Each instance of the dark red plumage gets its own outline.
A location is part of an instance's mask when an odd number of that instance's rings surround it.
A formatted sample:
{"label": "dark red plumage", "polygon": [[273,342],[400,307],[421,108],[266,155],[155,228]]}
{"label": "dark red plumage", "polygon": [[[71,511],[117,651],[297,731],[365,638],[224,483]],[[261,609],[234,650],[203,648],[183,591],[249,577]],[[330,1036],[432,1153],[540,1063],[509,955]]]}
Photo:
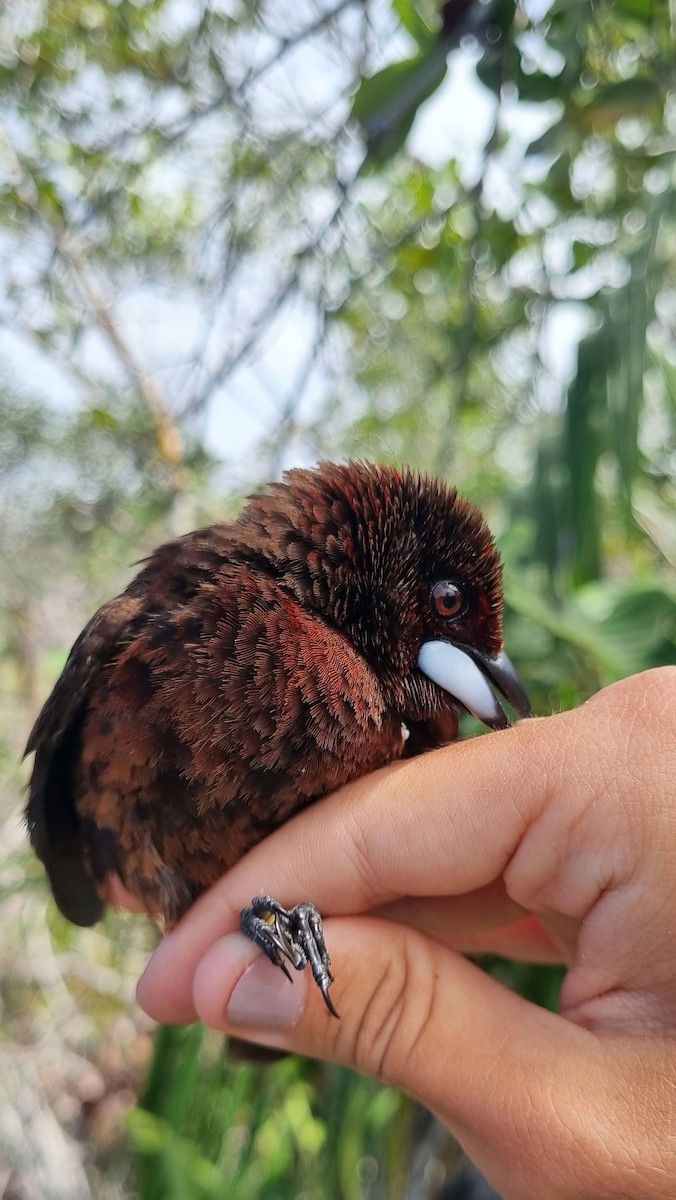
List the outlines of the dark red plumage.
{"label": "dark red plumage", "polygon": [[[479,513],[439,482],[385,466],[353,463],[294,471],[250,501],[235,524],[210,527],[158,548],[122,595],[103,607],[86,626],[30,736],[27,750],[36,752],[26,817],[33,845],[45,865],[61,912],[76,923],[91,924],[102,914],[106,875],[116,872],[147,909],[171,927],[197,896],[252,846],[297,810],[343,783],[397,758],[449,740],[457,733],[457,703],[417,663],[423,644],[460,646],[460,668],[486,672],[523,712],[528,706],[502,651],[501,568],[493,540]],[[500,709],[480,700],[477,711],[492,726],[507,723]]]}

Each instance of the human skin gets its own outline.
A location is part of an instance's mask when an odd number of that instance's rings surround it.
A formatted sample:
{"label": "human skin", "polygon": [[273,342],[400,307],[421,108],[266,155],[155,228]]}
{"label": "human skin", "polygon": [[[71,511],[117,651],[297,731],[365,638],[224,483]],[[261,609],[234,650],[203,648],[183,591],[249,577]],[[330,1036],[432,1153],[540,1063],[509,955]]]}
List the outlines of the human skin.
{"label": "human skin", "polygon": [[[385,768],[347,786],[298,815],[257,846],[202,898],[157,949],[137,989],[140,1005],[157,1020],[175,1023],[199,1020],[230,1035],[349,1066],[412,1094],[445,1121],[505,1200],[597,1200],[675,1196],[676,1180],[676,667],[645,672],[607,688],[574,711],[536,719]],[[241,906],[263,889],[291,906],[299,896],[310,896],[323,913],[336,979],[332,994],[342,1019],[332,1018],[304,972],[289,982],[237,931]],[[567,966],[559,1014],[540,1009],[489,977],[462,955],[482,950],[525,960],[559,962]]]}

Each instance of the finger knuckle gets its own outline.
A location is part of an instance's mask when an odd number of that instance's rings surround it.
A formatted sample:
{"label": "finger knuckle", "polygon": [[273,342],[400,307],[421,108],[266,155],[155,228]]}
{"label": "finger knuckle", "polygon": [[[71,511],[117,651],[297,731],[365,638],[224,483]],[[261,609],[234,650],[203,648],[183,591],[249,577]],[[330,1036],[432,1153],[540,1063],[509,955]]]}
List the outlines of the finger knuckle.
{"label": "finger knuckle", "polygon": [[360,820],[359,815],[352,810],[348,810],[345,815],[345,826],[347,837],[346,843],[353,868],[359,881],[360,889],[365,897],[379,897],[381,892],[381,885],[379,873],[375,860],[373,848]]}
{"label": "finger knuckle", "polygon": [[424,939],[408,934],[397,943],[390,940],[390,951],[361,1010],[361,1014],[353,1032],[353,1062],[359,1071],[390,1084],[404,1084],[415,1069],[419,1059],[430,1053],[432,1016],[435,1006],[437,976]]}

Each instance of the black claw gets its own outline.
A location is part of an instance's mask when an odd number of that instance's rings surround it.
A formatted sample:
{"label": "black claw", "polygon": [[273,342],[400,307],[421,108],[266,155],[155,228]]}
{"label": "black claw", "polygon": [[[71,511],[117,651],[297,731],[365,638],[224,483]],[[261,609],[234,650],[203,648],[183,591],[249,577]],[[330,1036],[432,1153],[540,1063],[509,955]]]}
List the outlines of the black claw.
{"label": "black claw", "polygon": [[292,983],[292,975],[283,959],[277,959],[275,963],[283,972],[288,980]]}
{"label": "black claw", "polygon": [[251,907],[241,910],[241,931],[262,950],[273,964],[281,968],[290,981],[291,975],[287,966],[287,961],[297,970],[301,970],[309,964],[314,978],[322,994],[329,1012],[335,1017],[339,1015],[329,995],[329,989],[334,979],[325,942],[321,917],[315,906],[308,903],[300,903],[290,910],[285,909],[268,895],[253,898]]}
{"label": "black claw", "polygon": [[259,947],[274,964],[282,969],[288,978],[292,978],[284,960],[286,958],[295,963],[285,943],[280,937],[275,927],[270,925],[254,908],[244,908],[241,913],[240,922],[242,932]]}
{"label": "black claw", "polygon": [[326,1005],[329,1011],[335,1018],[340,1019],[340,1015],[336,1009],[329,994],[328,987],[330,985],[323,986],[318,984]]}

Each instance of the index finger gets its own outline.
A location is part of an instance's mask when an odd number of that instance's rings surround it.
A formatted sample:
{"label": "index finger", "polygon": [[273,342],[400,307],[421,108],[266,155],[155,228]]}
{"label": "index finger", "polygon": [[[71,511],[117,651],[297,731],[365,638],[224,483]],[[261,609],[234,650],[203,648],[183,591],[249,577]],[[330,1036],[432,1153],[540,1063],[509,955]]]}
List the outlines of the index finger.
{"label": "index finger", "polygon": [[500,876],[542,805],[551,768],[553,726],[564,717],[523,721],[516,727],[450,745],[414,759],[399,762],[353,782],[300,813],[259,844],[190,909],[189,913],[158,947],[138,987],[138,1001],[155,1019],[172,1022],[193,1021],[192,982],[196,967],[209,947],[223,935],[238,928],[240,910],[254,895],[269,894],[286,906],[310,899],[324,915],[358,914],[403,896],[455,895],[479,889]]}

